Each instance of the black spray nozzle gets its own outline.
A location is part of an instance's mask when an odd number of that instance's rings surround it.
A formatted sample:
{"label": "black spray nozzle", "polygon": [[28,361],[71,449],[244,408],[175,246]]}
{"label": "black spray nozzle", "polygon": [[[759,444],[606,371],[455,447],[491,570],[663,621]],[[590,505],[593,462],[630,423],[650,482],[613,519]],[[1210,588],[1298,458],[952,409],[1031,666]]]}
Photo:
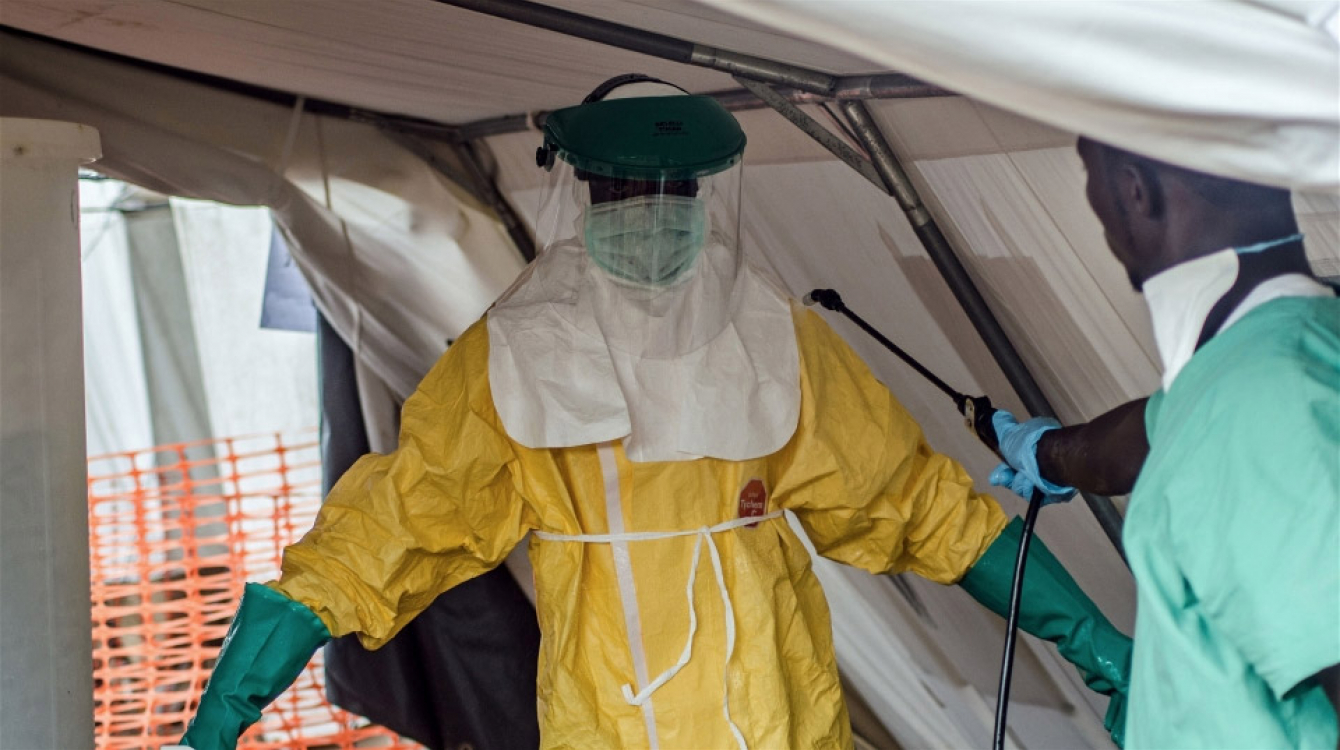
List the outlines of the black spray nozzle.
{"label": "black spray nozzle", "polygon": [[1000,456],[999,445],[993,422],[994,415],[997,411],[987,396],[966,397],[965,402],[959,409],[967,424],[981,441],[996,454]]}
{"label": "black spray nozzle", "polygon": [[806,306],[812,306],[816,303],[827,309],[840,312],[846,309],[840,295],[836,290],[830,289],[814,289],[802,298],[802,303]]}
{"label": "black spray nozzle", "polygon": [[814,289],[802,298],[803,303],[810,306],[817,303],[828,309],[841,313],[910,366],[927,380],[952,399],[962,413],[968,397],[950,387],[942,380],[846,306],[837,292],[831,289]]}

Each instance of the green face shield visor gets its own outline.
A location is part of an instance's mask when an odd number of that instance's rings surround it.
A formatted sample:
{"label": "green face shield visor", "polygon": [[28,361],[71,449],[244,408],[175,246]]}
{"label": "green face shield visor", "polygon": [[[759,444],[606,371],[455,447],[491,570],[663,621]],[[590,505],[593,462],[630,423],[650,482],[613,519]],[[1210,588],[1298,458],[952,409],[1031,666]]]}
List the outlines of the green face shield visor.
{"label": "green face shield visor", "polygon": [[557,110],[549,115],[544,126],[544,143],[537,152],[537,164],[549,171],[557,158],[573,165],[579,178],[589,175],[625,180],[692,180],[721,172],[739,163],[747,140],[736,119],[717,100],[703,96],[673,96],[620,99],[596,102]]}

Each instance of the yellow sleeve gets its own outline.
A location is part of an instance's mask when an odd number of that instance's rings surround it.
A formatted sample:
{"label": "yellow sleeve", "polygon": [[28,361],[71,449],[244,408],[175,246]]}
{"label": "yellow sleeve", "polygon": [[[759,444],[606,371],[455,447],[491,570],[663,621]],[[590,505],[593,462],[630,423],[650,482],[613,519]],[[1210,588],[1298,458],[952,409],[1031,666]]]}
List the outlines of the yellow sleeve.
{"label": "yellow sleeve", "polygon": [[817,314],[806,310],[797,312],[796,324],[801,363],[802,410],[797,431],[783,453],[775,494],[780,505],[795,512],[818,551],[826,557],[876,573],[910,571],[941,584],[957,582],[994,541],[1009,520],[993,498],[973,492],[971,478],[956,461],[930,448],[919,426],[843,340]]}
{"label": "yellow sleeve", "polygon": [[533,525],[531,512],[514,487],[510,467],[516,456],[497,419],[487,381],[487,330],[482,323],[471,328],[443,356],[403,406],[398,450],[388,455],[365,455],[342,477],[326,499],[311,531],[284,552],[281,577],[272,587],[313,610],[334,636],[356,633],[367,648],[379,648],[445,590],[497,566]]}

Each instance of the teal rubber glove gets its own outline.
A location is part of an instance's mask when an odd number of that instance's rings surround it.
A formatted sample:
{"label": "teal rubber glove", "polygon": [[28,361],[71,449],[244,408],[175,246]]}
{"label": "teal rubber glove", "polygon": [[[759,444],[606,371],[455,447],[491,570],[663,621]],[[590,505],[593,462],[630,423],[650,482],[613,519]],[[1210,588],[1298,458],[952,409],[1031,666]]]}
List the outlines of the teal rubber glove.
{"label": "teal rubber glove", "polygon": [[196,713],[180,743],[194,750],[233,750],[240,735],[261,716],[261,711],[297,678],[317,648],[331,638],[330,632],[309,608],[263,585],[248,583],[245,588],[238,610],[225,637],[221,651]]}
{"label": "teal rubber glove", "polygon": [[[1114,628],[1040,540],[1035,537],[1031,542],[1021,598],[1019,621],[1021,629],[1035,636],[1055,643],[1061,655],[1077,667],[1086,684],[1093,690],[1111,697],[1104,724],[1116,744],[1123,745],[1125,715],[1132,647],[1132,640]],[[1010,591],[1023,521],[1016,516],[958,584],[983,605],[1002,617],[1007,617]]]}
{"label": "teal rubber glove", "polygon": [[998,409],[993,415],[992,420],[999,446],[1000,453],[1007,463],[1000,464],[990,475],[989,480],[992,485],[1007,487],[1013,492],[1026,500],[1030,499],[1036,489],[1044,493],[1043,505],[1070,500],[1076,493],[1076,488],[1056,485],[1041,477],[1036,454],[1038,441],[1044,433],[1061,427],[1060,423],[1054,419],[1043,417],[1034,418],[1020,424],[1010,412]]}

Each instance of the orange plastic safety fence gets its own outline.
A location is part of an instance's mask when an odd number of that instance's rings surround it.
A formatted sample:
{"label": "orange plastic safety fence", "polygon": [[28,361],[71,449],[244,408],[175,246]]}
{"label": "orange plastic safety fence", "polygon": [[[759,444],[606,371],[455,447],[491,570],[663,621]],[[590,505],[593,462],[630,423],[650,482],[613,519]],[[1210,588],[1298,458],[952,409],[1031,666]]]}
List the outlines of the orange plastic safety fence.
{"label": "orange plastic safety fence", "polygon": [[[102,750],[158,747],[178,740],[194,711],[245,583],[276,578],[282,550],[310,527],[321,501],[320,457],[315,431],[181,444],[97,457],[89,461],[89,504],[96,744]],[[332,705],[326,700],[320,651],[297,681],[264,712],[261,720],[244,735],[238,747],[254,750],[286,748],[419,748],[415,744]]]}

